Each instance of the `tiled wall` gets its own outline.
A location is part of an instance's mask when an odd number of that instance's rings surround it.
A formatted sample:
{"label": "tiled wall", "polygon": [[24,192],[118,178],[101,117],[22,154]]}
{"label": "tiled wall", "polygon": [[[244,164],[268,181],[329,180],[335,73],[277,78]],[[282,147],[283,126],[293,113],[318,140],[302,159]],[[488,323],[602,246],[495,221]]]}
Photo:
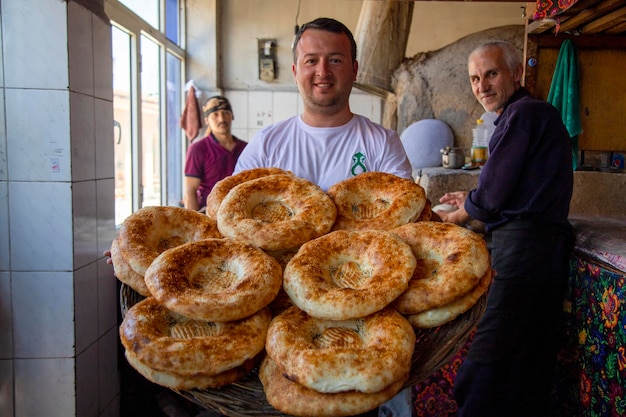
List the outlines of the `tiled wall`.
{"label": "tiled wall", "polygon": [[74,2],[42,0],[2,0],[0,88],[0,415],[19,417],[117,416],[119,407],[117,364],[117,304],[116,283],[110,266],[102,256],[114,236],[114,205],[113,154],[111,34],[108,22]]}
{"label": "tiled wall", "polygon": [[[303,106],[299,93],[295,91],[227,91],[223,94],[231,101],[235,118],[232,127],[232,131],[235,136],[243,140],[249,141],[257,131],[271,124],[301,113]],[[350,98],[350,104],[352,112],[365,116],[376,122],[380,123],[382,115],[382,100],[375,96],[354,89]]]}
{"label": "tiled wall", "polygon": [[[74,1],[26,0],[2,0],[0,27],[0,188],[0,416],[17,417],[117,416],[119,408],[119,379],[117,363],[117,298],[115,277],[102,254],[114,237],[114,199],[111,36],[109,23]],[[227,91],[235,110],[234,134],[248,141],[257,130],[274,122],[301,113],[302,105],[297,92]],[[355,90],[351,99],[352,110],[378,122],[381,117],[381,100]]]}

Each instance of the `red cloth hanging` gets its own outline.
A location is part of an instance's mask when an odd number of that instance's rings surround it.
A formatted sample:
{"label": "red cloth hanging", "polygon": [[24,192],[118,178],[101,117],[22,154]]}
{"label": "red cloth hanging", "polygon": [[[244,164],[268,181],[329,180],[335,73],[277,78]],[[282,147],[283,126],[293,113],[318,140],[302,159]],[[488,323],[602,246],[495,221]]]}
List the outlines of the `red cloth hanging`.
{"label": "red cloth hanging", "polygon": [[201,115],[199,106],[196,98],[194,86],[190,86],[188,92],[184,110],[183,110],[180,121],[180,125],[186,133],[186,135],[189,140],[193,140],[197,135],[201,126]]}
{"label": "red cloth hanging", "polygon": [[559,14],[565,11],[574,5],[579,0],[536,0],[536,10],[533,16],[533,19],[536,20],[547,18],[553,18]]}

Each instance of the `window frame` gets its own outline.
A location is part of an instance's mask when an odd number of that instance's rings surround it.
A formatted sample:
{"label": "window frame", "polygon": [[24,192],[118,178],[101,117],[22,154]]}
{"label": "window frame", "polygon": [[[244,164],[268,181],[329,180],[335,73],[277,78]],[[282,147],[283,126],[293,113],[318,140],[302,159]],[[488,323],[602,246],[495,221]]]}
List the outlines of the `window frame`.
{"label": "window frame", "polygon": [[[169,53],[180,61],[180,108],[183,109],[185,98],[185,63],[186,59],[184,18],[185,0],[178,0],[179,40],[180,46],[167,38],[165,31],[165,12],[166,0],[160,0],[159,24],[161,29],[153,27],[118,0],[104,0],[105,11],[113,26],[129,34],[131,41],[130,53],[131,91],[131,102],[130,106],[132,139],[131,146],[131,162],[132,184],[131,209],[133,213],[143,206],[144,197],[143,193],[142,176],[143,169],[142,164],[142,114],[141,103],[142,97],[141,74],[141,38],[145,37],[159,45],[159,65],[161,70],[159,76],[159,147],[160,151],[159,160],[161,164],[160,175],[160,205],[168,205],[168,168],[167,123],[168,119],[167,96],[167,85],[168,75],[167,54]],[[186,148],[186,143],[183,130],[179,129],[181,149],[181,164],[184,164]],[[182,189],[184,181],[182,170],[177,176],[177,183]]]}

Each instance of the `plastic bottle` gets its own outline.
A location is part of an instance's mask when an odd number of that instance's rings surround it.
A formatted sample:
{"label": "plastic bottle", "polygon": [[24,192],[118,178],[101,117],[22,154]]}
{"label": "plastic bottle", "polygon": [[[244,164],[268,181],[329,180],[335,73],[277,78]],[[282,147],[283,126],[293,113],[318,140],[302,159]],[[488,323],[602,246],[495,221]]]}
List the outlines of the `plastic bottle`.
{"label": "plastic bottle", "polygon": [[482,119],[478,119],[476,125],[473,129],[472,133],[473,135],[473,139],[471,151],[471,161],[472,165],[476,165],[481,166],[486,162],[488,155],[488,150],[489,132]]}

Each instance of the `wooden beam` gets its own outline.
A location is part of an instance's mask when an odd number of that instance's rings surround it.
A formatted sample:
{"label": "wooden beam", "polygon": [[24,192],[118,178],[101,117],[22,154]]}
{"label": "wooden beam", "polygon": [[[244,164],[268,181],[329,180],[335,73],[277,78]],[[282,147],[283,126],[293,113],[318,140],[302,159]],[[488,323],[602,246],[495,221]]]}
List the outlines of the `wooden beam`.
{"label": "wooden beam", "polygon": [[626,7],[623,7],[597,19],[590,23],[582,27],[582,34],[592,34],[601,32],[606,29],[610,28],[622,22],[626,21]]}
{"label": "wooden beam", "polygon": [[540,34],[545,32],[555,27],[556,25],[556,19],[547,18],[546,19],[538,20],[530,22],[527,27],[528,34]]}
{"label": "wooden beam", "polygon": [[529,35],[529,42],[535,42],[538,48],[552,48],[559,49],[564,39],[570,39],[577,48],[594,49],[615,49],[622,50],[626,49],[626,45],[623,36],[619,36],[573,35],[564,33],[557,36],[547,34],[537,35]]}
{"label": "wooden beam", "polygon": [[616,35],[626,31],[626,22],[621,22],[623,23],[618,24],[611,28],[606,30],[603,34],[610,35]]}
{"label": "wooden beam", "polygon": [[593,21],[595,18],[611,12],[625,3],[625,0],[607,0],[586,9],[582,10],[577,14],[561,22],[559,32],[566,32]]}

